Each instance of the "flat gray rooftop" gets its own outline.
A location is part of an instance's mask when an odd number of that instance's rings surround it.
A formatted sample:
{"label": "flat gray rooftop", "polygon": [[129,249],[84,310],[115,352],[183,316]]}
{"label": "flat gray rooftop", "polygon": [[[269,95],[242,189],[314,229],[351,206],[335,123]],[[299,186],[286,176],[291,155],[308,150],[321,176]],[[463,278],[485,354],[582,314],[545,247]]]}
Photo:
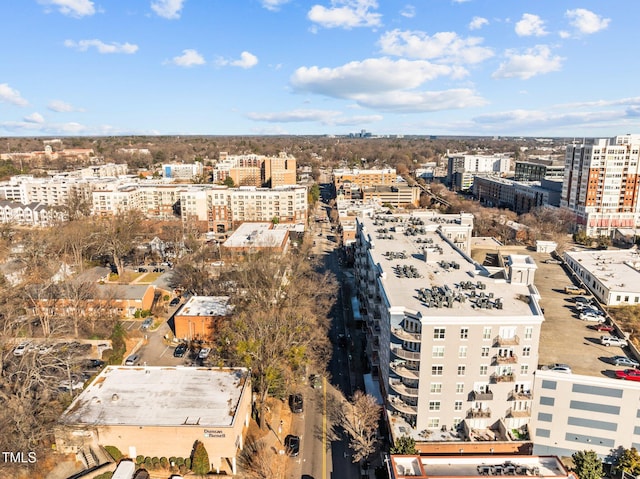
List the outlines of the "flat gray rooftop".
{"label": "flat gray rooftop", "polygon": [[[374,218],[368,217],[360,219],[374,247],[368,251],[374,263],[378,265],[382,272],[380,279],[391,306],[400,305],[411,311],[421,312],[422,316],[437,317],[467,316],[481,319],[486,318],[542,315],[529,299],[531,292],[527,285],[509,283],[499,269],[490,270],[475,263],[436,232],[441,223],[436,217],[419,228],[425,233],[405,235],[408,226],[394,223],[374,224]],[[420,289],[439,289],[450,289],[458,299],[452,303],[452,307],[430,307],[420,297]],[[479,307],[478,295],[488,298],[492,309]],[[526,256],[513,257],[519,263],[526,262]],[[497,298],[502,304],[501,310],[495,307]],[[470,283],[474,284],[474,288],[463,288]],[[531,262],[529,267],[536,268],[535,263]],[[479,282],[483,289],[477,288]],[[399,231],[391,231],[392,227]]]}
{"label": "flat gray rooftop", "polygon": [[605,287],[617,291],[633,293],[639,291],[640,281],[640,253],[635,248],[624,250],[610,250],[588,251],[575,252],[571,251],[564,253],[578,263],[601,282]]}
{"label": "flat gray rooftop", "polygon": [[229,297],[225,296],[192,296],[189,299],[176,314],[180,316],[191,316],[195,317],[210,316],[225,316],[230,314],[232,309],[229,304]]}
{"label": "flat gray rooftop", "polygon": [[274,229],[271,223],[264,223],[244,222],[236,230],[223,244],[224,247],[235,248],[264,247],[277,247],[283,244],[287,234],[287,230],[282,228]]}
{"label": "flat gray rooftop", "polygon": [[247,382],[248,371],[243,368],[142,367],[107,366],[74,401],[61,417],[61,422],[67,424],[102,425],[177,426],[191,426],[228,427],[233,424],[236,409]]}

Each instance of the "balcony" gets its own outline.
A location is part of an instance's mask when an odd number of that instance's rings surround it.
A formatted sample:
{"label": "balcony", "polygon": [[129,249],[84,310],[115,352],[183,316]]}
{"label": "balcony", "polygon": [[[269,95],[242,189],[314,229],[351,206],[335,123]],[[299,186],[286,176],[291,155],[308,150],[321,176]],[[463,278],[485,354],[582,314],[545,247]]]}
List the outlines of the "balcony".
{"label": "balcony", "polygon": [[408,351],[399,346],[391,346],[391,350],[393,354],[400,358],[415,361],[420,361],[421,352]]}
{"label": "balcony", "polygon": [[528,408],[520,410],[517,410],[513,408],[509,408],[507,412],[506,418],[507,417],[515,418],[522,417],[530,417],[531,415],[531,410]]}
{"label": "balcony", "polygon": [[399,412],[412,415],[417,415],[417,407],[406,403],[398,397],[394,396],[390,396],[389,404],[395,409]]}
{"label": "balcony", "polygon": [[402,381],[398,380],[394,380],[390,380],[390,385],[393,390],[399,394],[403,396],[410,397],[418,397],[419,393],[419,389],[414,387],[409,387],[405,385]]}
{"label": "balcony", "polygon": [[505,364],[516,364],[518,361],[517,355],[511,353],[508,355],[497,355],[492,358],[493,362],[494,365]]}
{"label": "balcony", "polygon": [[509,394],[508,399],[509,401],[522,400],[532,399],[532,393],[529,391],[511,391]]}
{"label": "balcony", "polygon": [[514,382],[515,380],[515,375],[512,373],[506,373],[502,374],[494,374],[491,376],[491,380],[495,383],[506,382]]}
{"label": "balcony", "polygon": [[471,391],[469,398],[470,401],[492,400],[493,400],[493,392],[488,390],[484,392],[476,391]]}
{"label": "balcony", "polygon": [[500,336],[496,336],[493,340],[494,347],[506,346],[513,345],[519,345],[520,341],[519,337],[517,335],[508,338],[504,338]]}
{"label": "balcony", "polygon": [[491,410],[487,408],[485,409],[478,409],[472,408],[467,411],[467,418],[487,418],[491,417]]}
{"label": "balcony", "polygon": [[401,340],[406,341],[420,343],[421,341],[421,333],[415,333],[409,332],[401,328],[392,328],[392,334]]}
{"label": "balcony", "polygon": [[404,361],[398,362],[393,361],[390,365],[391,370],[400,377],[408,379],[417,380],[419,377],[419,370],[407,368]]}

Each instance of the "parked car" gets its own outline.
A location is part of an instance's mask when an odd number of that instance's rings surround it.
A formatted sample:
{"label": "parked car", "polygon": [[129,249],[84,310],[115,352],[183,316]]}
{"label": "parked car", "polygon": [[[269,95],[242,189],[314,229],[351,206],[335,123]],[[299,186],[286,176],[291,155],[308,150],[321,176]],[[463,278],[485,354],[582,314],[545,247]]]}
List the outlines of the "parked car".
{"label": "parked car", "polygon": [[543,261],[544,263],[549,264],[562,264],[562,261],[555,259],[551,258]]}
{"label": "parked car", "polygon": [[584,296],[577,296],[575,299],[576,306],[577,305],[581,304],[582,306],[586,306],[591,305],[591,299]]}
{"label": "parked car", "polygon": [[198,356],[198,358],[202,360],[207,359],[211,351],[211,349],[209,348],[202,348],[199,353]]}
{"label": "parked car", "polygon": [[133,354],[126,358],[125,363],[125,365],[131,366],[129,365],[134,365],[139,361],[140,357],[138,354]]}
{"label": "parked car", "polygon": [[573,285],[567,285],[569,286],[565,286],[564,290],[566,294],[583,295],[587,294],[587,292],[584,288]]}
{"label": "parked car", "polygon": [[313,389],[321,389],[322,387],[322,377],[318,375],[314,374],[311,374],[309,378],[310,384]]}
{"label": "parked car", "polygon": [[609,325],[602,323],[597,323],[599,324],[589,325],[588,327],[597,331],[604,332],[612,332],[616,329],[611,325]]}
{"label": "parked car", "polygon": [[579,315],[579,319],[585,321],[605,322],[605,318],[602,315],[596,314],[592,312],[584,312]]}
{"label": "parked car", "polygon": [[594,314],[600,316],[604,316],[605,314],[604,312],[594,307],[590,306],[586,306],[581,309],[581,313],[586,314]]}
{"label": "parked car", "polygon": [[173,355],[174,357],[181,358],[185,355],[188,349],[188,345],[184,343],[180,343],[175,349]]}
{"label": "parked car", "polygon": [[153,322],[153,317],[149,317],[145,319],[142,324],[141,329],[145,330],[150,328],[152,326]]}
{"label": "parked car", "polygon": [[180,298],[173,298],[169,304],[172,307],[176,306],[180,304]]}
{"label": "parked car", "polygon": [[614,346],[624,347],[628,345],[627,341],[624,339],[614,336],[601,336],[600,339],[600,343],[603,345],[608,347],[613,345]]}
{"label": "parked car", "polygon": [[88,359],[85,364],[85,367],[89,369],[97,369],[103,367],[105,364],[105,362],[101,360],[97,359]]}
{"label": "parked car", "polygon": [[557,364],[553,364],[550,368],[550,370],[564,373],[571,374],[572,370],[570,366],[566,364],[556,363]]}
{"label": "parked car", "polygon": [[620,355],[618,356],[614,356],[611,360],[612,363],[617,366],[624,366],[629,367],[636,368],[640,367],[640,363],[638,361],[631,359],[626,356],[622,356]]}
{"label": "parked car", "polygon": [[84,387],[84,382],[81,378],[73,376],[70,381],[68,380],[64,380],[59,383],[58,388],[61,391],[70,391],[79,390]]}
{"label": "parked car", "polygon": [[31,343],[27,342],[22,342],[14,349],[13,354],[16,356],[23,356],[28,349]]}
{"label": "parked car", "polygon": [[287,435],[284,442],[288,455],[294,457],[299,455],[300,449],[300,437],[293,435]]}
{"label": "parked car", "polygon": [[628,369],[624,370],[620,370],[616,371],[616,377],[620,379],[628,380],[633,381],[640,381],[640,370],[634,369]]}
{"label": "parked car", "polygon": [[289,397],[289,406],[292,412],[295,413],[302,413],[303,411],[303,398],[301,394],[291,394]]}

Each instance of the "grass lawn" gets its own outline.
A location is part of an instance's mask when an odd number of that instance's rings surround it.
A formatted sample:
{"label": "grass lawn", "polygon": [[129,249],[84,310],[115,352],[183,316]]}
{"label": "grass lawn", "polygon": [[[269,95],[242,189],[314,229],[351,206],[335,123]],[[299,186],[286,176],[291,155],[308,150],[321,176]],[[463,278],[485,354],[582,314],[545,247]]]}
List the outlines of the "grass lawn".
{"label": "grass lawn", "polygon": [[153,273],[143,273],[144,277],[138,280],[136,284],[140,284],[151,283],[158,279],[163,273],[155,273],[151,272]]}

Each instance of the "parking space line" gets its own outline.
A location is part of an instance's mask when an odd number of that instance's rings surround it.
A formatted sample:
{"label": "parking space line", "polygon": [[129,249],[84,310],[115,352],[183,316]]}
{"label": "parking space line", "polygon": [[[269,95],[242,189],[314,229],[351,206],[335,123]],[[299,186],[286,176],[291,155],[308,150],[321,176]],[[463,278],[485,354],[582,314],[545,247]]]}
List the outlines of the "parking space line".
{"label": "parking space line", "polygon": [[168,350],[170,349],[170,346],[166,346],[164,350],[162,352],[159,357],[162,357],[167,351]]}

